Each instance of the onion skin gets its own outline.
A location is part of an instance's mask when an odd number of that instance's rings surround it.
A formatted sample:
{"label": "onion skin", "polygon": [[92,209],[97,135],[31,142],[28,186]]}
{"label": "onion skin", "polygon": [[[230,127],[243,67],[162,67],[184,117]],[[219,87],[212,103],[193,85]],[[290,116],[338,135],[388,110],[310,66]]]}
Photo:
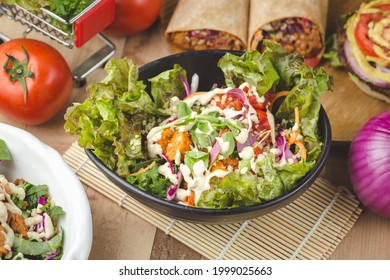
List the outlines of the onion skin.
{"label": "onion skin", "polygon": [[390,109],[371,118],[358,132],[352,142],[349,151],[348,164],[349,174],[353,189],[356,195],[364,206],[374,213],[384,217],[390,218]]}

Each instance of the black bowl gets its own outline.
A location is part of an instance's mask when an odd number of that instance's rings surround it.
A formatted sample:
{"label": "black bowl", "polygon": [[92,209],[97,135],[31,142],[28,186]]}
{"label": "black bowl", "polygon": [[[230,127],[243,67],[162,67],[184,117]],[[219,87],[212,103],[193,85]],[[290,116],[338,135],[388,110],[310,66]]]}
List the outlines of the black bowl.
{"label": "black bowl", "polygon": [[[323,108],[321,106],[319,120],[319,132],[321,140],[324,144],[323,149],[314,168],[309,171],[290,191],[272,200],[255,205],[229,209],[208,209],[191,207],[168,201],[145,192],[129,183],[109,169],[95,156],[91,150],[86,150],[87,155],[96,166],[104,173],[107,178],[135,199],[154,210],[172,218],[190,222],[210,224],[216,223],[220,224],[238,222],[258,217],[278,209],[290,203],[298,197],[313,183],[320,173],[325,163],[330,151],[331,131],[329,120]],[[149,86],[147,79],[151,78],[168,69],[172,69],[174,64],[180,64],[187,72],[187,77],[191,78],[195,72],[199,76],[199,90],[209,90],[216,83],[220,86],[225,84],[222,71],[217,66],[218,61],[227,51],[206,51],[192,51],[171,55],[157,60],[140,67],[139,72],[139,78]],[[228,51],[239,55],[243,52],[235,51]]]}

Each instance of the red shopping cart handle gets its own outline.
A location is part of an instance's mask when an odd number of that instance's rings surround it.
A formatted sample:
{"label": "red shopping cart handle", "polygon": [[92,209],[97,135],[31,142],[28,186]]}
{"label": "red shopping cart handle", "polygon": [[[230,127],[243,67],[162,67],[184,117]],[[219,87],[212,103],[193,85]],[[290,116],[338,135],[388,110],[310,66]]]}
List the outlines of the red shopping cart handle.
{"label": "red shopping cart handle", "polygon": [[75,22],[75,46],[80,47],[97,34],[103,30],[114,21],[115,13],[115,0],[102,0],[91,9],[82,16]]}

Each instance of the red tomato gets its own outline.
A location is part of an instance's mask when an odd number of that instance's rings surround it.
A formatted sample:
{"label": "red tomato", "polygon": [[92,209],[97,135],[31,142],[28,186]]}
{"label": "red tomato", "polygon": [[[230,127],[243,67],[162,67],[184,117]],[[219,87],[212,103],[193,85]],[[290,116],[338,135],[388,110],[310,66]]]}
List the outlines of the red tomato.
{"label": "red tomato", "polygon": [[[57,114],[64,106],[67,102],[72,92],[73,82],[71,71],[67,63],[59,52],[49,45],[43,42],[32,39],[13,39],[0,45],[0,78],[0,114],[22,123],[30,125],[37,125],[46,122]],[[25,81],[26,87],[26,92],[24,92],[21,81],[16,79],[12,82],[9,70],[12,66],[15,69],[17,62],[27,62],[24,72],[29,71],[34,74],[27,77],[20,79]],[[15,60],[14,61],[8,60],[11,55]]]}
{"label": "red tomato", "polygon": [[122,36],[131,35],[144,31],[150,27],[156,20],[159,14],[162,4],[162,0],[115,0],[115,15],[114,22],[105,30],[109,33],[116,35]]}
{"label": "red tomato", "polygon": [[270,124],[269,124],[267,115],[265,111],[261,110],[257,110],[256,112],[257,114],[258,120],[259,118],[259,123],[255,125],[255,130],[261,132],[259,131],[268,130],[270,129]]}
{"label": "red tomato", "polygon": [[374,44],[368,37],[368,29],[369,31],[368,24],[372,21],[378,21],[383,18],[383,16],[379,14],[360,14],[360,19],[356,26],[355,31],[355,35],[357,43],[362,52],[366,55],[376,57],[378,56],[375,51],[374,48]]}
{"label": "red tomato", "polygon": [[372,7],[377,8],[382,10],[385,11],[390,11],[390,4],[377,4]]}
{"label": "red tomato", "polygon": [[306,57],[304,58],[304,62],[308,65],[312,67],[316,67],[320,62],[321,61],[321,57],[319,56],[315,57]]}
{"label": "red tomato", "polygon": [[[368,26],[370,22],[377,22],[385,17],[385,13],[382,15],[380,11],[379,13],[366,13],[360,14],[359,22],[357,24],[355,30],[355,35],[357,43],[361,51],[366,55],[376,57],[378,56],[374,49],[374,44],[368,37],[368,30],[369,30]],[[390,11],[390,4],[379,4],[372,7],[379,9],[384,12],[386,11]]]}

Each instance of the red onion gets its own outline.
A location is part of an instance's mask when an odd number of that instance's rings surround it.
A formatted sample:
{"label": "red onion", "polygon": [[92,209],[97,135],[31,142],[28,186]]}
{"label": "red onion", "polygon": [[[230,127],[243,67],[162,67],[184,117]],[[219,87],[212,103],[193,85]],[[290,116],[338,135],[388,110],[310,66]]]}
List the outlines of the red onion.
{"label": "red onion", "polygon": [[44,196],[42,196],[38,198],[38,203],[41,205],[45,205],[46,201]]}
{"label": "red onion", "polygon": [[378,65],[374,66],[379,70],[385,73],[390,74],[390,68],[384,67]]}
{"label": "red onion", "polygon": [[167,191],[167,197],[166,195],[167,200],[173,200],[175,197],[178,189],[181,183],[183,177],[180,168],[176,175],[178,179],[178,183],[170,186]]}
{"label": "red onion", "polygon": [[245,102],[245,92],[239,88],[233,88],[226,93],[229,94],[233,97],[236,98],[238,98],[241,102],[243,105]]}
{"label": "red onion", "polygon": [[390,87],[390,84],[382,80],[375,78],[377,77],[370,76],[362,69],[360,67],[357,63],[352,54],[350,50],[349,42],[347,39],[344,45],[344,51],[348,64],[355,73],[357,75],[363,80],[364,80],[373,84],[379,87],[386,88]]}
{"label": "red onion", "polygon": [[215,141],[215,143],[211,150],[210,151],[210,158],[209,160],[211,165],[215,160],[216,160],[221,150],[221,146],[220,146],[218,141]]}
{"label": "red onion", "polygon": [[390,126],[390,109],[371,118],[358,132],[352,142],[349,151],[348,166],[353,189],[357,196],[364,206],[375,213],[385,217],[390,217]]}
{"label": "red onion", "polygon": [[189,85],[188,82],[185,77],[181,75],[180,77],[183,84],[185,88],[185,96],[189,96],[191,94],[191,90]]}
{"label": "red onion", "polygon": [[168,161],[168,163],[172,174],[176,173],[174,171],[174,166],[172,161],[167,158],[164,154],[160,154],[159,156],[161,156],[167,163]]}
{"label": "red onion", "polygon": [[248,136],[247,140],[243,143],[242,144],[237,142],[236,144],[237,148],[237,151],[240,152],[246,147],[249,146],[253,146],[254,143],[258,140],[259,136],[259,134],[252,134],[251,130],[248,135]]}

